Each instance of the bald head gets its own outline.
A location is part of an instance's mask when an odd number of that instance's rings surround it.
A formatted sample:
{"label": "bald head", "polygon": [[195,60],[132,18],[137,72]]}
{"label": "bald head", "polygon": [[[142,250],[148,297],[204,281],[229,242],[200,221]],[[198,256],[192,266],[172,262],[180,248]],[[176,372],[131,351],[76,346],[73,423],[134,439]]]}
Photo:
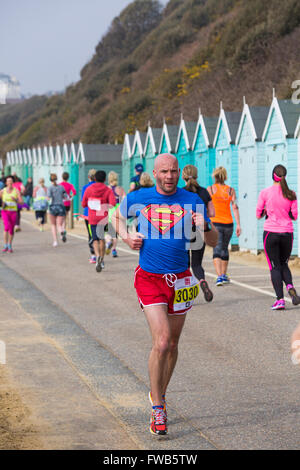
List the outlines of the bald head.
{"label": "bald head", "polygon": [[161,154],[156,157],[154,164],[154,168],[156,171],[165,165],[174,164],[178,166],[178,162],[177,158],[174,155],[167,153],[163,154]]}
{"label": "bald head", "polygon": [[177,159],[174,155],[166,153],[167,154],[161,154],[155,159],[154,166],[153,175],[156,180],[156,188],[159,193],[166,195],[170,195],[174,194],[177,190],[177,185],[179,178],[180,172]]}

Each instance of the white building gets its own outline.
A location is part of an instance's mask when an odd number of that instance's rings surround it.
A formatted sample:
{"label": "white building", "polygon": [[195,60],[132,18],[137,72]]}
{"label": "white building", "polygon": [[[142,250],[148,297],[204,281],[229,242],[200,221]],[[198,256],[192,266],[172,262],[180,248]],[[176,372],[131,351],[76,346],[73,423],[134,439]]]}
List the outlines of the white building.
{"label": "white building", "polygon": [[0,73],[0,104],[4,104],[8,102],[12,102],[21,100],[22,98],[21,96],[20,85],[19,81],[14,77],[6,74]]}

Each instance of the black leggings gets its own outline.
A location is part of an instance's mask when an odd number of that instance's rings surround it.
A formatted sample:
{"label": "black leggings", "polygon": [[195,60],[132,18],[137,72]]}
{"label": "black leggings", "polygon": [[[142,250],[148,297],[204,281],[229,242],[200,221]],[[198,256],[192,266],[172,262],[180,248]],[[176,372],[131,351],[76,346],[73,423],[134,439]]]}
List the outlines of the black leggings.
{"label": "black leggings", "polygon": [[95,252],[93,246],[93,240],[91,231],[91,227],[88,221],[88,220],[85,219],[85,224],[87,229],[88,235],[88,242],[90,253],[91,255],[95,255]]}
{"label": "black leggings", "polygon": [[45,221],[46,211],[35,211],[35,216],[37,220],[40,219],[41,219],[41,225],[44,225],[45,223]]}
{"label": "black leggings", "polygon": [[233,224],[224,224],[216,223],[215,226],[218,232],[218,241],[217,245],[213,248],[213,258],[218,258],[224,261],[228,261],[229,259],[229,252],[228,248],[231,238],[233,234]]}
{"label": "black leggings", "polygon": [[196,278],[199,280],[205,279],[205,274],[204,270],[202,266],[202,262],[206,245],[203,242],[203,245],[201,249],[195,250],[190,250],[190,257],[189,266],[191,267]]}
{"label": "black leggings", "polygon": [[265,254],[268,262],[271,274],[271,280],[278,300],[284,298],[283,289],[283,281],[286,285],[293,285],[291,272],[288,266],[288,262],[292,251],[293,241],[293,233],[277,233],[264,231],[263,237]]}

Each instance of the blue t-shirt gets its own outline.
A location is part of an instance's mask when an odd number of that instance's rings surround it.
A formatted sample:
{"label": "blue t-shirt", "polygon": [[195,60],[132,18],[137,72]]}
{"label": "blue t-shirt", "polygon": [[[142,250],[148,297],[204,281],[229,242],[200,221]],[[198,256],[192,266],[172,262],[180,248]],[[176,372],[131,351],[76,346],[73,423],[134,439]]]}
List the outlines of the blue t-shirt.
{"label": "blue t-shirt", "polygon": [[143,188],[130,193],[126,197],[122,202],[120,206],[121,215],[126,218],[134,217],[138,217],[138,231],[145,236],[140,252],[140,265],[142,269],[148,272],[165,274],[170,273],[177,273],[184,272],[188,267],[188,254],[189,242],[191,238],[192,226],[192,220],[191,211],[195,212],[202,213],[206,221],[210,220],[207,216],[206,208],[201,198],[195,193],[190,192],[178,187],[175,194],[168,196],[162,195],[154,188]]}
{"label": "blue t-shirt", "polygon": [[[94,184],[94,181],[92,181],[90,182],[84,186],[83,186],[81,194],[81,201],[82,201],[84,194],[85,190],[91,185]],[[88,217],[88,207],[85,207],[83,213],[84,216],[87,217]]]}

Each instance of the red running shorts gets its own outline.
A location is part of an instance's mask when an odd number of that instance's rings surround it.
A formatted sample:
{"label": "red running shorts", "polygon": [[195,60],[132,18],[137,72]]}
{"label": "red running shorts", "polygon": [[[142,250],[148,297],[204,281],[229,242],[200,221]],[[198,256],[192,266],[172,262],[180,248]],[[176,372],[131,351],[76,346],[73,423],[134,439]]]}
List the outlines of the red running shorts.
{"label": "red running shorts", "polygon": [[[168,315],[184,315],[191,307],[187,309],[174,312],[173,306],[175,294],[175,288],[168,285],[166,279],[163,274],[158,274],[146,272],[139,265],[135,271],[134,285],[141,308],[156,305],[168,305]],[[191,271],[188,269],[181,273],[176,273],[177,280],[188,276],[192,276]]]}

